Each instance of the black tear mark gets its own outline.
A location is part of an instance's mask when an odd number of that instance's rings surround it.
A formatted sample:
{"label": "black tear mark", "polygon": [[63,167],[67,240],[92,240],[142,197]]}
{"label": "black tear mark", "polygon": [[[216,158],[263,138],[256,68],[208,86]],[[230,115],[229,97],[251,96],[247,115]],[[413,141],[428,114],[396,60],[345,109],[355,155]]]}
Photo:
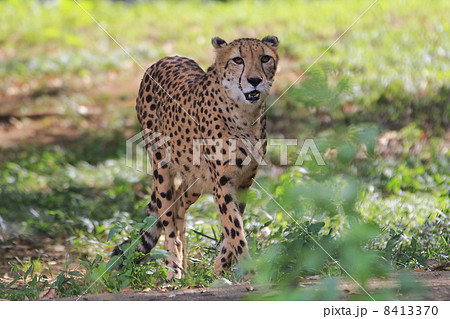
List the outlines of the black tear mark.
{"label": "black tear mark", "polygon": [[[243,66],[239,79],[239,87],[242,92],[241,80],[245,69],[245,61],[244,59]],[[239,49],[240,56],[242,56],[242,52],[241,49],[242,44],[240,44]]]}

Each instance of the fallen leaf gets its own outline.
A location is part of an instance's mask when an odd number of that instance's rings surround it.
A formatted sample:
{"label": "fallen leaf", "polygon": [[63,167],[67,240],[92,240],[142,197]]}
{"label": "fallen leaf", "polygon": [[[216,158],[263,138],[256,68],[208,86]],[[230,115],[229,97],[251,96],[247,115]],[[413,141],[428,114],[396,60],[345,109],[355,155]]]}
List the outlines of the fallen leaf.
{"label": "fallen leaf", "polygon": [[51,288],[46,291],[42,292],[39,296],[39,299],[52,299],[56,298],[56,292],[54,288]]}
{"label": "fallen leaf", "polygon": [[430,266],[430,270],[435,271],[450,271],[450,262],[444,262],[436,265]]}
{"label": "fallen leaf", "polygon": [[352,295],[357,293],[353,291],[348,289],[344,289],[344,292],[349,295]]}

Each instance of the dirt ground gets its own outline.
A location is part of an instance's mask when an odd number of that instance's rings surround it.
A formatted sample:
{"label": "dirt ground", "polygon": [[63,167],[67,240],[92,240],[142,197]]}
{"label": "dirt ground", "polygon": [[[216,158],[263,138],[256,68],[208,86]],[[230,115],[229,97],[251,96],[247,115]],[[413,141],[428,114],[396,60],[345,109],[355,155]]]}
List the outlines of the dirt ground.
{"label": "dirt ground", "polygon": [[[207,288],[186,289],[175,291],[130,291],[125,293],[111,294],[87,294],[80,297],[64,298],[59,300],[74,301],[72,300],[89,301],[222,301],[243,300],[247,299],[256,300],[262,300],[264,295],[270,296],[272,290],[246,284],[239,285],[235,284],[230,286]],[[436,271],[432,272],[413,272],[412,276],[425,287],[425,293],[421,298],[412,300],[450,300],[450,272],[446,271]],[[369,284],[370,289],[376,291],[383,288],[398,288],[399,284],[399,274],[393,274],[392,278],[385,280],[372,280]],[[357,285],[347,280],[340,279],[339,285],[339,289],[341,293],[341,300],[345,300],[349,299],[350,295],[355,295]],[[299,286],[306,287],[316,286],[321,283],[321,278],[312,278],[301,282]],[[399,292],[397,297],[402,300],[404,299]]]}
{"label": "dirt ground", "polygon": [[[88,294],[76,297],[57,299],[53,300],[116,301],[122,300],[127,301],[144,301],[149,300],[162,301],[191,300],[195,301],[220,300],[241,300],[249,299],[256,300],[261,299],[265,296],[270,298],[275,288],[270,289],[257,286],[246,283],[219,287],[193,288],[174,290],[165,289],[142,291],[126,289],[118,293]],[[32,259],[40,258],[43,265],[51,265],[54,275],[64,270],[64,263],[68,261],[68,254],[75,256],[80,255],[61,243],[56,243],[49,238],[34,241],[16,238],[11,244],[2,246],[0,250],[0,280],[10,281],[12,276],[7,274],[10,268],[9,263],[18,260],[26,260],[28,256]],[[416,285],[421,285],[425,288],[419,290],[424,293],[416,298],[409,296],[410,300],[450,300],[450,263],[436,264],[430,264],[428,271],[414,271],[409,273],[413,278],[412,282]],[[381,289],[390,288],[397,292],[398,300],[409,299],[399,292],[400,273],[394,273],[389,278],[369,280],[368,289],[374,294]],[[346,279],[339,278],[340,300],[354,299],[360,295],[357,285],[353,282]],[[324,280],[318,276],[313,276],[299,282],[299,286],[305,289],[317,286]],[[70,265],[68,270],[77,270],[78,264],[75,257]],[[44,267],[43,272],[50,277],[52,277]],[[361,296],[361,298],[367,299],[367,296]]]}

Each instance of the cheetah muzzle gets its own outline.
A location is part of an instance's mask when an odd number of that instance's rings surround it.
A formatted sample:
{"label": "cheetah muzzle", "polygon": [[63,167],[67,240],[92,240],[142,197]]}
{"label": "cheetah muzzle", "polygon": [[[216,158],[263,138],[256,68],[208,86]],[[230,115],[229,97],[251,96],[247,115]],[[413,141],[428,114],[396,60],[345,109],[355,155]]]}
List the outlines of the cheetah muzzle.
{"label": "cheetah muzzle", "polygon": [[[155,227],[142,232],[141,241],[137,247],[139,251],[147,253],[156,245],[163,229],[165,249],[172,254],[163,261],[169,269],[168,279],[182,277],[187,267],[185,237],[186,215],[189,207],[204,193],[212,193],[216,202],[222,228],[222,239],[218,256],[214,264],[214,269],[217,274],[230,267],[234,260],[250,259],[244,230],[243,219],[247,193],[256,175],[259,164],[266,151],[266,129],[265,102],[273,82],[278,62],[278,39],[274,36],[266,36],[262,40],[245,38],[235,40],[229,43],[218,37],[211,39],[216,52],[215,62],[205,72],[191,59],[176,56],[163,58],[147,69],[142,79],[136,103],[137,115],[153,168],[153,190],[147,209],[147,214],[157,216]],[[175,185],[175,177],[182,181],[180,185]],[[122,253],[119,245],[113,254]],[[201,155],[196,163],[196,153]]]}

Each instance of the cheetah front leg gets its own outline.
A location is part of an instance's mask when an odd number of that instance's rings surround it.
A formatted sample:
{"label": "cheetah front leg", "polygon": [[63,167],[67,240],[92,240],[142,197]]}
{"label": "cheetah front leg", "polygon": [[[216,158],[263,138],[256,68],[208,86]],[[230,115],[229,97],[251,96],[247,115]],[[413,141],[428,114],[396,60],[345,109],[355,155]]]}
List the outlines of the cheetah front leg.
{"label": "cheetah front leg", "polygon": [[247,243],[243,227],[243,219],[239,209],[240,205],[236,197],[236,192],[230,181],[226,176],[222,176],[216,184],[214,195],[220,214],[220,219],[222,226],[222,231],[224,236],[221,245],[219,254],[215,261],[214,268],[216,274],[220,274],[225,269],[230,267],[234,257],[239,262],[246,258],[251,258],[248,252]]}

